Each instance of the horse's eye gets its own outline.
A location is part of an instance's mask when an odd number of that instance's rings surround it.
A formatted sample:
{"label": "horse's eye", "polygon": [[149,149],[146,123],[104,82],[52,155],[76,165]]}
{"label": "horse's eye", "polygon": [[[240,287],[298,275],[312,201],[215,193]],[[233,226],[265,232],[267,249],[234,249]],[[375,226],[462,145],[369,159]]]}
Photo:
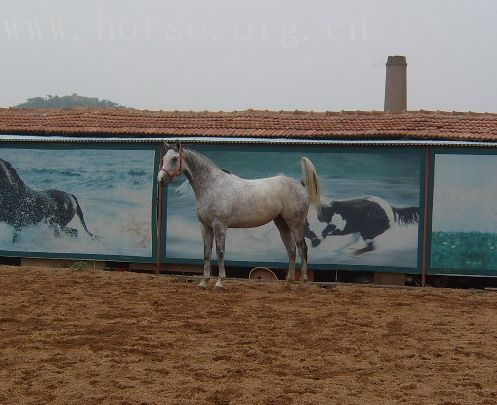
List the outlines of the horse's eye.
{"label": "horse's eye", "polygon": [[177,162],[178,158],[177,157],[173,157],[172,160],[172,162]]}

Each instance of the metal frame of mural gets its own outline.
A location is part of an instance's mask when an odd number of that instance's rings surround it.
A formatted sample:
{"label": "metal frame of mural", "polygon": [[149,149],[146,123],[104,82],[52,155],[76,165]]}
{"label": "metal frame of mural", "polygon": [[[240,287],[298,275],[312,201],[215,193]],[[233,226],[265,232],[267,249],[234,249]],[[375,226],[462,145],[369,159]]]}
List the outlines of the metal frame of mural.
{"label": "metal frame of mural", "polygon": [[[497,150],[491,149],[434,148],[430,150],[432,165],[429,184],[429,228],[427,245],[428,269],[427,274],[432,275],[449,275],[497,277],[497,232],[489,232],[481,229],[491,224],[487,221],[494,217],[489,214],[491,204],[484,206],[486,192],[470,193],[466,184],[459,184],[464,192],[472,198],[471,207],[464,205],[469,203],[468,199],[446,194],[445,198],[449,198],[458,205],[446,210],[447,215],[451,216],[453,223],[449,226],[440,226],[440,230],[434,229],[440,221],[434,199],[442,197],[438,193],[444,193],[444,189],[437,188],[436,180],[437,170],[441,163],[439,159],[437,164],[437,156],[448,156],[456,158],[469,159],[473,157],[478,160],[478,164],[482,163],[481,156],[492,156],[495,160],[495,165],[497,169]],[[478,178],[482,178],[485,182],[489,180],[485,174],[480,171],[473,173],[475,180],[472,185],[478,188]],[[471,213],[471,222],[466,225],[461,223],[465,212]],[[451,172],[451,182],[461,181],[456,172]],[[479,225],[476,216],[483,213],[486,218],[479,218]],[[497,189],[497,174],[495,179],[495,189]],[[445,181],[444,187],[451,187]],[[462,216],[454,220],[454,215]],[[462,169],[461,161],[459,163],[460,169]],[[486,219],[487,223],[482,225]]]}
{"label": "metal frame of mural", "polygon": [[[327,153],[367,155],[368,153],[399,154],[407,153],[417,157],[419,161],[419,217],[417,244],[417,262],[415,266],[396,266],[368,264],[340,263],[324,263],[313,260],[313,251],[310,252],[311,268],[315,270],[336,270],[392,272],[433,275],[497,276],[497,231],[495,238],[488,236],[488,232],[475,232],[469,236],[482,239],[461,244],[460,239],[457,244],[444,239],[445,245],[476,258],[474,263],[453,266],[449,263],[441,263],[440,258],[434,260],[434,243],[447,235],[438,235],[436,226],[438,212],[434,204],[437,193],[436,175],[440,162],[439,155],[482,156],[491,156],[497,158],[497,150],[490,148],[433,147],[428,145],[404,147],[397,145],[384,146],[364,145],[359,146],[287,144],[232,144],[203,142],[190,144],[192,148],[201,151],[217,150],[224,152],[247,150],[256,151],[271,151],[275,153],[297,152],[301,155],[308,153]],[[125,254],[57,253],[38,251],[0,250],[0,255],[14,257],[56,258],[140,262],[153,263],[159,260],[164,263],[193,264],[202,264],[202,250],[195,251],[190,257],[173,257],[167,254],[167,239],[175,236],[168,227],[168,211],[172,208],[167,204],[171,191],[164,187],[163,192],[162,216],[163,220],[161,232],[162,246],[157,245],[159,240],[157,230],[158,187],[155,181],[158,171],[160,156],[160,147],[157,143],[117,142],[65,143],[60,141],[47,143],[39,141],[27,142],[10,142],[2,142],[0,148],[54,150],[90,149],[111,150],[150,150],[154,153],[153,172],[153,182],[151,200],[151,255],[141,256]],[[255,260],[227,260],[227,265],[235,267],[251,267],[261,264],[275,268],[287,268],[286,260],[277,261]],[[495,254],[487,260],[479,261],[481,254],[475,247],[487,244]],[[266,176],[263,172],[259,177]],[[228,244],[228,259],[230,253]]]}
{"label": "metal frame of mural", "polygon": [[[3,142],[0,146],[0,150],[4,149],[19,150],[62,151],[85,150],[83,151],[100,150],[103,152],[110,151],[131,151],[136,150],[153,152],[153,159],[150,163],[153,167],[153,172],[152,183],[150,186],[152,193],[150,196],[151,212],[150,223],[150,254],[143,255],[139,254],[135,255],[131,254],[112,254],[72,252],[54,252],[32,250],[0,250],[0,255],[12,257],[47,258],[117,261],[140,262],[155,262],[157,255],[157,225],[156,221],[157,201],[155,197],[157,193],[157,182],[155,181],[158,172],[159,154],[157,145],[110,143],[55,143],[25,142],[21,143],[13,142]],[[125,170],[125,163],[120,162],[121,168]],[[72,202],[72,197],[69,197],[68,203]],[[64,227],[65,232],[72,229]],[[35,160],[32,165],[37,165]],[[73,194],[63,193],[70,196]]]}
{"label": "metal frame of mural", "polygon": [[[352,154],[365,156],[369,154],[386,154],[392,156],[396,154],[409,154],[419,161],[417,174],[419,179],[417,185],[419,213],[419,221],[416,238],[417,246],[414,260],[416,264],[409,266],[402,266],[375,264],[354,264],[352,260],[347,263],[319,262],[313,258],[313,253],[310,247],[310,268],[317,270],[342,270],[365,271],[397,272],[415,274],[420,274],[422,270],[422,254],[424,226],[425,204],[425,174],[426,169],[425,162],[426,155],[425,148],[402,148],[374,147],[370,146],[362,147],[291,145],[248,145],[238,146],[222,144],[192,144],[188,146],[202,153],[211,151],[234,152],[240,152],[241,147],[248,148],[252,151],[270,151],[274,153],[285,153],[292,152],[301,155],[316,153],[323,154],[337,153],[346,156]],[[178,257],[170,254],[168,250],[168,238],[174,238],[174,232],[168,224],[169,219],[168,195],[175,191],[164,189],[162,212],[163,223],[162,230],[161,262],[175,264],[202,264],[203,252],[201,248],[195,249],[195,253],[189,257]],[[284,260],[278,261],[254,260],[236,260],[230,259],[230,243],[228,239],[227,257],[226,264],[233,267],[251,267],[262,264],[275,268],[286,268],[288,263]],[[265,177],[264,172],[257,176],[249,176],[252,178]],[[200,229],[198,225],[195,231],[200,239]],[[322,174],[317,166],[318,175]],[[282,243],[280,249],[284,251]],[[233,169],[234,174],[239,174]],[[194,210],[190,215],[195,215]],[[183,181],[187,180],[183,176]]]}

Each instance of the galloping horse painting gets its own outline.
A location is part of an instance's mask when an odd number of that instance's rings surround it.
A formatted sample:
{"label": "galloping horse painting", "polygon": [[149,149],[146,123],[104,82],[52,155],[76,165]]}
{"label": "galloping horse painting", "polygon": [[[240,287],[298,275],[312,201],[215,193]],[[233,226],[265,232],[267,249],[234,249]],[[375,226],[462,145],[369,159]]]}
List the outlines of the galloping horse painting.
{"label": "galloping horse painting", "polygon": [[286,281],[293,281],[295,273],[296,250],[298,250],[301,260],[301,281],[307,281],[307,247],[304,237],[304,227],[310,203],[319,209],[320,203],[320,191],[317,173],[311,161],[305,157],[301,158],[303,183],[283,175],[254,180],[246,180],[219,168],[206,157],[197,152],[183,148],[178,141],[175,145],[166,144],[166,150],[158,177],[159,182],[169,185],[176,176],[186,175],[194,191],[197,202],[197,216],[200,222],[204,246],[204,275],[198,287],[206,288],[210,273],[210,266],[212,246],[215,238],[219,270],[219,276],[215,288],[223,289],[223,281],[226,276],[224,263],[227,228],[249,228],[258,227],[273,221],[279,231],[282,240],[286,248],[289,260],[289,268]]}
{"label": "galloping horse painting", "polygon": [[152,260],[154,247],[154,190],[156,186],[156,148],[152,146],[122,146],[40,145],[13,146],[0,147],[0,252],[12,256],[53,256],[92,258],[95,254],[100,258],[136,257]]}
{"label": "galloping horse painting", "polygon": [[370,196],[346,200],[335,200],[322,207],[318,215],[319,222],[327,224],[321,232],[322,240],[312,231],[307,222],[305,230],[305,237],[311,239],[314,248],[329,236],[338,236],[353,235],[346,245],[341,247],[342,250],[355,244],[362,238],[365,245],[352,251],[357,255],[375,250],[374,240],[395,225],[408,225],[417,224],[419,220],[419,207],[411,207],[398,208],[391,205],[382,198],[375,196]]}
{"label": "galloping horse painting", "polygon": [[[416,269],[418,258],[419,222],[421,198],[421,175],[423,154],[410,150],[377,149],[373,150],[349,149],[328,146],[228,145],[206,145],[196,144],[193,148],[219,167],[246,179],[259,179],[283,175],[296,179],[302,179],[301,157],[306,155],[313,164],[319,176],[321,203],[320,215],[311,203],[303,231],[307,238],[313,231],[315,237],[306,239],[309,250],[309,265],[311,269],[359,266],[375,266]],[[180,262],[202,262],[200,253],[204,247],[196,213],[197,205],[196,190],[188,179],[170,182],[166,194],[166,229],[163,259]],[[288,256],[282,244],[280,232],[272,222],[253,229],[229,228],[226,251],[229,265],[235,267],[251,267],[255,265],[277,268],[287,268]],[[338,229],[345,230],[345,212],[340,223],[338,214],[328,222],[333,202],[354,200],[358,196],[371,196],[364,198],[361,230],[366,238],[362,243],[356,238],[359,231],[349,234],[339,234]],[[257,205],[252,204],[241,204],[239,210],[246,215],[257,215]],[[230,195],[229,183],[225,183],[225,188],[212,196],[213,200],[222,200],[224,195]],[[412,208],[409,212],[400,210],[396,215],[389,207]],[[352,212],[348,217],[350,227],[354,221]],[[228,174],[219,173],[221,177],[231,178]],[[168,181],[166,173],[162,171],[162,177]],[[307,190],[300,185],[301,192]],[[174,147],[169,153],[172,158]],[[287,199],[291,200],[295,197],[291,195]]]}
{"label": "galloping horse painting", "polygon": [[87,228],[81,208],[75,195],[58,190],[52,189],[44,191],[36,191],[25,184],[16,171],[8,161],[0,159],[0,221],[5,222],[14,228],[13,243],[17,240],[18,232],[27,226],[42,223],[49,225],[57,236],[62,232],[71,236],[78,236],[78,230],[67,226],[70,221],[77,215],[86,233],[93,239],[94,235]]}

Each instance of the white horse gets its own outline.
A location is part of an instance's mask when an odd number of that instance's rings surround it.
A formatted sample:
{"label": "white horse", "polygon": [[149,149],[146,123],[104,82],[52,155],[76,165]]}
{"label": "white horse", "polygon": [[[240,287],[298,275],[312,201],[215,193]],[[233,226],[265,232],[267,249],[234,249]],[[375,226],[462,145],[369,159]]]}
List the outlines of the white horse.
{"label": "white horse", "polygon": [[213,241],[215,237],[219,271],[219,276],[215,287],[222,289],[225,276],[224,256],[227,228],[248,228],[257,227],[272,221],[276,224],[289,257],[289,270],[286,278],[288,282],[293,281],[295,277],[296,247],[301,259],[301,281],[307,281],[307,247],[304,237],[304,228],[310,203],[320,209],[320,191],[317,173],[311,161],[303,156],[301,160],[303,175],[303,184],[285,175],[253,180],[246,180],[222,170],[207,158],[199,153],[186,149],[177,141],[175,145],[165,144],[166,150],[158,176],[159,183],[169,185],[175,177],[184,173],[192,186],[197,200],[197,215],[200,222],[204,246],[204,272],[199,287],[206,288],[210,275],[210,265]]}

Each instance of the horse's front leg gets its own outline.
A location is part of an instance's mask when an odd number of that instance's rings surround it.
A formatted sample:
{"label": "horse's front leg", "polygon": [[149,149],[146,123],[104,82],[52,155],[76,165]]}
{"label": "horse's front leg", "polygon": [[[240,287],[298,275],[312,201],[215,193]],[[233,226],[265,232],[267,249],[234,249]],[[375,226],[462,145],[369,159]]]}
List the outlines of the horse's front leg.
{"label": "horse's front leg", "polygon": [[199,282],[199,287],[204,289],[207,288],[207,283],[210,278],[211,270],[211,258],[214,235],[212,228],[202,223],[202,234],[204,246],[204,266],[203,277],[200,283]]}
{"label": "horse's front leg", "polygon": [[225,225],[217,223],[214,227],[214,233],[216,241],[216,251],[218,260],[219,276],[218,280],[215,285],[215,289],[224,289],[223,282],[226,276],[224,261],[225,253],[225,245],[227,228]]}

